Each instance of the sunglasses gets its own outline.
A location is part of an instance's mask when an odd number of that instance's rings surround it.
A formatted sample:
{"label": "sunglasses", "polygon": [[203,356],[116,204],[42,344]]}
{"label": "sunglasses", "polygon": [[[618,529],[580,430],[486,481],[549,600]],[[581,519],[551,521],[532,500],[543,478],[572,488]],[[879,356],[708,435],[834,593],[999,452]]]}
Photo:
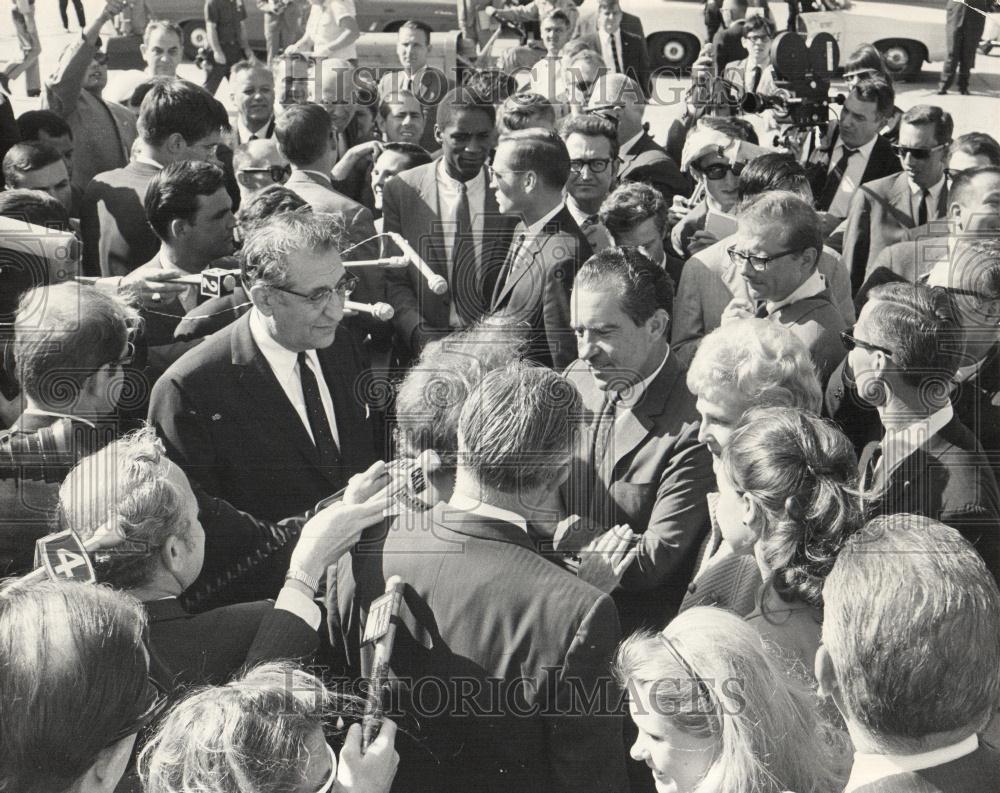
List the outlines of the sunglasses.
{"label": "sunglasses", "polygon": [[852,334],[853,328],[845,330],[842,330],[839,334],[843,345],[848,352],[853,351],[856,347],[871,352],[880,352],[889,357],[893,356],[892,350],[855,338]]}
{"label": "sunglasses", "polygon": [[906,147],[896,144],[892,144],[891,148],[894,154],[901,160],[908,155],[917,160],[927,160],[933,152],[939,149],[946,147],[949,143],[945,143],[929,148],[924,148]]}
{"label": "sunglasses", "polygon": [[158,718],[165,709],[168,703],[167,691],[156,681],[152,677],[148,677],[144,701],[148,703],[142,712],[125,724],[109,741],[107,746],[112,746],[128,736],[138,733]]}
{"label": "sunglasses", "polygon": [[291,173],[291,169],[290,165],[273,165],[268,167],[244,168],[239,169],[239,173],[248,174],[269,174],[271,179],[275,183],[282,183],[290,177]]}
{"label": "sunglasses", "polygon": [[92,61],[102,66],[106,66],[108,63],[108,56],[105,52],[101,51],[96,51],[92,57]]}
{"label": "sunglasses", "polygon": [[737,176],[743,171],[744,163],[719,163],[700,169],[703,174],[711,181],[717,181],[723,179],[730,172]]}

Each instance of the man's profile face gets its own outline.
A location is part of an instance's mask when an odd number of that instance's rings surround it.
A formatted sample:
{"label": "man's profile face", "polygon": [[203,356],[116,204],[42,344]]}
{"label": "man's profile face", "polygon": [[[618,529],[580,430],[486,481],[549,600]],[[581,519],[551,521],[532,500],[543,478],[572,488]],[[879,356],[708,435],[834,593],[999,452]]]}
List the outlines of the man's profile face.
{"label": "man's profile face", "polygon": [[383,131],[388,142],[404,142],[419,143],[425,127],[425,119],[422,106],[415,96],[407,94],[399,96],[397,101],[387,103],[388,112],[382,122]]}
{"label": "man's profile face", "polygon": [[230,78],[233,101],[240,116],[247,125],[264,124],[273,115],[274,95],[274,86],[273,77],[266,69],[252,68],[239,72]]}
{"label": "man's profile face", "polygon": [[287,180],[287,171],[282,179],[275,183],[269,170],[263,171],[259,169],[269,169],[273,166],[287,166],[288,162],[281,154],[272,140],[256,140],[243,145],[240,150],[247,155],[247,159],[241,161],[236,174],[244,198],[264,188]]}
{"label": "man's profile face", "polygon": [[181,40],[176,34],[169,30],[158,28],[150,33],[148,41],[140,46],[142,55],[147,65],[147,73],[153,76],[175,77],[183,52]]}
{"label": "man's profile face", "polygon": [[973,189],[968,191],[959,209],[958,220],[962,233],[995,234],[1000,232],[1000,175],[987,173],[975,177],[972,183]]}
{"label": "man's profile face", "polygon": [[191,249],[201,252],[202,256],[207,259],[215,259],[232,254],[234,248],[233,231],[235,227],[235,221],[232,210],[232,201],[224,186],[210,196],[198,196],[198,207],[188,226],[186,234],[187,242]]}
{"label": "man's profile face", "polygon": [[491,169],[491,179],[490,186],[494,190],[500,212],[506,214],[519,214],[524,212],[528,207],[529,196],[525,188],[525,172],[513,166],[512,155],[515,149],[514,144],[501,142],[498,147]]}
{"label": "man's profile face", "polygon": [[[344,309],[343,298],[334,292],[326,301],[316,302],[306,297],[272,289],[272,317],[276,340],[286,348],[295,352],[313,349],[324,349],[333,343]],[[326,294],[326,290],[334,290],[346,275],[339,253],[334,250],[301,250],[288,254],[289,272],[284,287],[304,295],[314,296]]]}
{"label": "man's profile face", "polygon": [[435,134],[437,142],[441,144],[443,158],[449,171],[453,177],[466,181],[474,177],[481,171],[487,160],[495,139],[495,128],[488,115],[480,110],[470,109],[463,109],[455,112],[445,128],[436,127]]}
{"label": "man's profile face", "polygon": [[566,24],[559,20],[547,19],[541,23],[540,31],[542,40],[546,47],[549,56],[555,56],[559,54],[568,39],[569,32]]}
{"label": "man's profile face", "polygon": [[877,101],[863,101],[853,94],[847,97],[840,119],[840,137],[846,147],[857,148],[869,142],[876,136],[884,121],[878,111]]}
{"label": "man's profile face", "polygon": [[183,148],[176,159],[180,160],[201,161],[219,165],[217,150],[222,143],[221,132],[216,130],[205,137],[190,143],[185,142]]}
{"label": "man's profile face", "polygon": [[409,158],[401,152],[385,151],[378,157],[373,166],[371,177],[371,184],[375,208],[381,210],[383,205],[383,191],[386,181],[402,171],[408,169],[410,162]]}
{"label": "man's profile face", "polygon": [[426,65],[430,48],[429,40],[423,31],[406,28],[399,28],[396,50],[400,62],[406,72],[412,74],[420,70]]}
{"label": "man's profile face", "polygon": [[19,186],[22,188],[42,191],[58,201],[70,212],[72,199],[70,179],[68,170],[64,161],[60,159],[52,163],[24,174]]}

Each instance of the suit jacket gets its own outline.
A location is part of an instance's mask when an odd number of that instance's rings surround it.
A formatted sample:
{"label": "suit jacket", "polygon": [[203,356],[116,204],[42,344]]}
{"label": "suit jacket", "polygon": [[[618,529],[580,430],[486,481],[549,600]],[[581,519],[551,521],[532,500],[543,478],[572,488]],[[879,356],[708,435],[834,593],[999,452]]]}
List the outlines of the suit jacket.
{"label": "suit jacket", "polygon": [[272,602],[264,600],[221,607],[198,614],[190,614],[177,598],[143,602],[149,621],[149,648],[151,659],[151,670],[159,683],[173,690],[179,687],[224,684],[241,669],[274,660],[308,661],[318,647],[318,633],[297,615],[275,607]]}
{"label": "suit jacket", "polygon": [[[625,73],[635,81],[647,97],[651,94],[651,67],[649,54],[642,22],[637,16],[623,12],[619,30],[622,47],[620,56]],[[592,48],[600,54],[602,50],[594,13],[581,17],[578,28],[579,32],[578,37],[589,42]],[[613,65],[608,63],[610,69]]]}
{"label": "suit jacket", "polygon": [[[914,197],[905,173],[900,172],[862,185],[851,200],[843,243],[843,261],[852,275],[855,291],[864,279],[868,266],[882,250],[903,239],[905,230],[915,228],[918,224],[919,195]],[[947,208],[948,185],[944,185],[935,206],[929,208],[929,220],[944,218]]]}
{"label": "suit jacket", "polygon": [[[1000,495],[995,478],[978,442],[956,416],[936,434],[884,475],[882,485],[870,495],[869,517],[907,513],[930,517],[956,529],[975,546],[993,575],[1000,580]],[[876,444],[867,445],[859,460],[859,472],[863,477]]]}
{"label": "suit jacket", "polygon": [[348,478],[384,456],[379,418],[360,397],[365,376],[359,351],[345,328],[339,328],[333,344],[317,353],[333,401],[341,458],[339,464],[321,467],[319,455],[305,427],[251,337],[248,313],[207,339],[173,364],[154,386],[148,416],[165,442],[169,456],[208,492],[257,517],[273,520],[302,512],[345,485]]}
{"label": "suit jacket", "polygon": [[[448,279],[448,266],[444,235],[449,229],[450,220],[441,216],[438,200],[437,171],[437,161],[402,172],[385,184],[383,196],[383,229],[401,234],[434,272]],[[431,292],[424,277],[412,266],[386,271],[386,298],[395,310],[393,322],[403,344],[416,354],[431,333],[449,332],[451,303],[456,297],[454,284],[449,278],[449,289],[442,296]],[[494,192],[487,185],[485,191],[482,250],[477,260],[478,271],[473,285],[463,284],[464,288],[470,290],[477,304],[489,307],[498,270],[510,245],[510,236],[517,218],[500,215]],[[386,239],[384,254],[398,254],[395,244]],[[479,210],[470,206],[473,222]]]}
{"label": "suit jacket", "polygon": [[831,300],[829,288],[821,293],[781,307],[768,316],[769,320],[780,324],[789,329],[805,343],[815,365],[821,384],[825,385],[833,372],[846,356],[846,351],[840,338],[840,331],[850,327]]}
{"label": "suit jacket", "polygon": [[[892,151],[890,141],[878,133],[872,151],[862,175],[861,184],[865,184],[900,172],[902,168],[898,158]],[[829,159],[832,155],[839,136],[839,127],[834,127],[830,135],[831,142],[827,154],[827,160],[819,166],[810,168],[811,174],[811,180],[814,196],[822,196],[825,183],[828,175]]]}
{"label": "suit jacket", "polygon": [[903,281],[909,283],[915,283],[928,275],[938,261],[948,255],[948,236],[932,236],[894,243],[882,250],[874,261],[869,261],[864,282],[856,291],[855,303],[858,309],[866,302],[868,292],[875,286],[893,281]]}
{"label": "suit jacket", "polygon": [[[641,536],[638,556],[623,575],[619,600],[624,623],[648,622],[661,627],[676,613],[693,573],[697,552],[709,524],[706,495],[716,487],[708,448],[698,441],[699,420],[694,397],[687,388],[682,365],[672,353],[636,405],[629,410],[619,409],[608,451],[614,457],[613,467],[592,458],[593,441],[590,432],[579,433],[572,478],[563,491],[568,513],[586,516],[605,528],[625,523]],[[566,378],[576,386],[592,419],[600,414],[606,401],[584,362],[577,360],[566,370]]]}
{"label": "suit jacket", "polygon": [[648,132],[644,132],[629,151],[621,154],[622,163],[618,176],[618,183],[633,182],[645,182],[659,191],[669,206],[672,202],[674,195],[688,195],[690,191],[688,182],[664,148],[655,142]]}
{"label": "suit jacket", "polygon": [[607,671],[621,633],[612,599],[539,555],[522,527],[461,511],[442,503],[424,513],[409,513],[367,531],[350,556],[340,559],[333,584],[328,584],[329,612],[339,615],[334,640],[345,644],[350,672],[367,675],[372,665],[372,645],[359,646],[372,601],[383,593],[387,578],[398,574],[406,584],[389,672],[403,724],[396,746],[401,758],[395,786],[410,791],[450,790],[537,793],[626,790],[622,725],[616,706],[584,705],[583,692],[606,691],[612,704],[619,691]]}
{"label": "suit jacket", "polygon": [[126,275],[154,257],[159,250],[160,242],[146,221],[144,206],[145,193],[150,182],[160,169],[147,163],[133,161],[121,168],[96,175],[86,188],[81,208],[81,232],[83,243],[83,273],[87,275],[112,276]]}
{"label": "suit jacket", "polygon": [[73,53],[63,56],[55,73],[46,81],[42,106],[52,110],[65,120],[72,130],[74,146],[72,184],[80,190],[84,190],[95,175],[123,167],[129,162],[131,148],[137,136],[135,116],[126,108],[114,102],[102,100],[82,88],[83,81],[97,48],[78,37]]}
{"label": "suit jacket", "polygon": [[[255,133],[257,139],[273,139],[276,121],[276,117],[273,115],[266,126],[262,130]],[[238,124],[234,123],[232,127],[234,147],[249,142],[241,139],[240,128]]]}
{"label": "suit jacket", "polygon": [[[420,101],[424,110],[425,126],[419,143],[427,152],[433,152],[440,148],[440,144],[436,141],[434,132],[435,128],[437,106],[445,94],[455,87],[455,83],[440,70],[433,67],[428,67],[423,70],[418,84],[410,89]],[[381,99],[386,99],[400,90],[405,72],[401,70],[382,74],[378,84],[378,94]]]}
{"label": "suit jacket", "polygon": [[[674,302],[671,331],[672,350],[685,365],[690,363],[702,338],[720,326],[722,313],[733,297],[750,299],[745,282],[730,261],[726,250],[732,242],[731,236],[710,246],[688,259],[681,271],[680,281]],[[825,277],[830,295],[846,327],[853,324],[856,318],[852,301],[849,276],[838,256],[826,247],[818,261],[818,270]]]}
{"label": "suit jacket", "polygon": [[540,233],[525,243],[517,257],[516,268],[504,267],[497,279],[492,304],[492,311],[528,329],[528,356],[542,364],[562,369],[576,358],[576,339],[570,327],[569,299],[576,271],[592,254],[590,245],[565,204]]}
{"label": "suit jacket", "polygon": [[979,748],[974,752],[951,762],[925,769],[893,775],[856,788],[854,793],[984,793],[995,788],[1000,775],[1000,754],[994,746],[984,743],[981,738]]}

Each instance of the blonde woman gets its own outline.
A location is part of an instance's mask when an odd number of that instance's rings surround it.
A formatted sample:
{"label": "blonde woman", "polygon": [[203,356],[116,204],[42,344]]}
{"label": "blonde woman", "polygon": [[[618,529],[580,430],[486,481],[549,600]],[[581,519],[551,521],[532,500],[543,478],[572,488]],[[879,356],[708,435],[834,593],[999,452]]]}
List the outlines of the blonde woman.
{"label": "blonde woman", "polygon": [[641,631],[626,639],[618,649],[614,671],[629,697],[629,711],[639,734],[630,752],[633,759],[649,765],[658,793],[830,793],[843,790],[843,780],[833,770],[835,736],[818,714],[815,697],[807,686],[787,676],[781,663],[769,653],[758,633],[735,614],[711,607],[695,607],[679,615],[660,633]]}

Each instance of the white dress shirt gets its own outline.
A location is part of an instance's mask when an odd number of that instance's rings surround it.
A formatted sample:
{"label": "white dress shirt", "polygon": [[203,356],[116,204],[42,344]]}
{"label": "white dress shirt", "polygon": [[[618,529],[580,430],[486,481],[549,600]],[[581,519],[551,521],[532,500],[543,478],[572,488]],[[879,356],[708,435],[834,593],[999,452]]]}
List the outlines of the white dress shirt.
{"label": "white dress shirt", "polygon": [[271,130],[272,135],[267,135],[268,128],[272,123],[273,117],[266,120],[262,126],[255,132],[249,130],[245,124],[241,116],[237,115],[237,129],[240,141],[244,144],[248,142],[253,138],[260,139],[268,139],[273,136],[273,127]]}
{"label": "white dress shirt", "polygon": [[314,54],[318,56],[345,59],[357,59],[356,42],[342,47],[331,48],[329,44],[343,32],[340,22],[344,19],[350,17],[356,18],[356,10],[354,0],[327,0],[321,5],[312,5],[306,26],[305,34],[312,40]]}
{"label": "white dress shirt", "polygon": [[508,510],[481,502],[459,493],[454,493],[447,504],[460,511],[471,513],[487,519],[503,521],[515,525],[527,534],[527,522],[522,516]]}
{"label": "white dress shirt", "polygon": [[910,755],[884,755],[856,753],[850,776],[844,793],[849,793],[861,787],[895,775],[917,771],[946,764],[972,753],[978,749],[979,743],[977,735],[973,734],[960,742],[944,747],[926,752]]}
{"label": "white dress shirt", "polygon": [[[840,183],[839,188],[828,210],[831,215],[842,218],[846,217],[851,199],[861,184],[863,176],[877,139],[877,134],[867,143],[858,148],[858,153],[853,155],[848,162],[848,166]],[[835,166],[843,155],[845,147],[842,140],[839,136],[833,151],[828,169],[828,173],[832,172]]]}
{"label": "white dress shirt", "polygon": [[768,314],[772,314],[783,306],[790,305],[801,300],[813,297],[823,292],[826,288],[826,281],[824,276],[817,270],[812,273],[799,287],[783,299],[775,301],[766,301],[766,306]]}
{"label": "white dress shirt", "polygon": [[[314,442],[303,393],[298,362],[298,354],[284,347],[269,334],[264,319],[257,308],[252,308],[249,323],[251,337],[270,367],[283,391],[299,417],[306,431]],[[320,365],[316,350],[307,350],[306,356],[318,384],[321,400],[334,438],[339,448],[340,440],[331,395]]]}
{"label": "white dress shirt", "polygon": [[[927,189],[929,194],[927,200],[928,220],[934,219],[941,193],[945,185],[945,177],[943,177],[934,185]],[[912,197],[912,216],[915,223],[918,222],[919,214],[919,207],[923,188],[922,188],[909,179],[907,181]]]}
{"label": "white dress shirt", "polygon": [[[625,67],[623,60],[623,54],[620,29],[611,34],[603,30],[599,31],[599,37],[601,48],[601,52],[605,63],[612,72],[624,73]],[[618,63],[616,64],[613,53],[611,43],[611,36],[614,35],[614,41],[618,56]]]}
{"label": "white dress shirt", "polygon": [[[450,225],[460,194],[460,183],[449,175],[443,159],[439,162],[436,172],[438,199],[438,216],[444,224],[442,228],[444,245],[447,259],[447,273],[449,285],[453,283],[452,251],[454,239],[454,230]],[[478,262],[482,262],[485,215],[485,204],[487,184],[485,173],[482,169],[478,175],[465,184],[471,219],[476,258]],[[451,327],[458,328],[466,324],[457,312],[456,300],[450,302],[449,322]]]}
{"label": "white dress shirt", "polygon": [[887,431],[881,441],[882,455],[876,467],[889,474],[908,456],[925,444],[951,421],[954,415],[953,408],[950,402],[927,418],[919,420],[899,429]]}

